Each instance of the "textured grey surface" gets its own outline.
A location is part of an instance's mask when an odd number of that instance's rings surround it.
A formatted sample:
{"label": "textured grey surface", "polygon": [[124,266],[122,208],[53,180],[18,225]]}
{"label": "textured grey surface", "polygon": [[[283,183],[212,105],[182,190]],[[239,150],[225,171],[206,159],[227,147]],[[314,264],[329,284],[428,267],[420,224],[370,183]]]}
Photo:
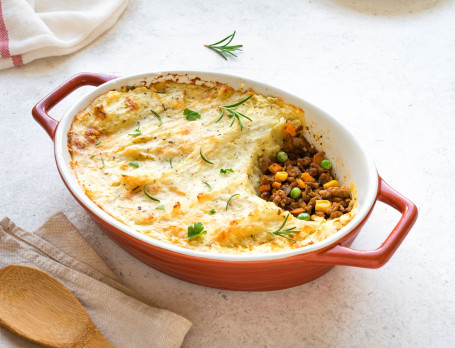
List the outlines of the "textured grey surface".
{"label": "textured grey surface", "polygon": [[[0,197],[0,217],[8,216],[23,228],[34,230],[56,211],[63,211],[124,282],[159,305],[189,318],[194,324],[184,343],[185,347],[252,347],[314,347],[404,347],[453,346],[455,339],[455,261],[453,249],[455,242],[453,205],[455,165],[453,159],[455,120],[455,5],[453,1],[418,0],[414,1],[334,0],[308,1],[235,1],[226,2],[192,1],[132,1],[116,26],[87,47],[72,55],[39,60],[24,67],[0,71],[0,179],[2,190]],[[297,288],[267,293],[230,292],[201,287],[170,278],[140,263],[124,252],[101,232],[68,192],[60,179],[54,162],[52,142],[31,117],[30,110],[38,100],[73,74],[84,71],[123,75],[147,71],[186,70],[225,72],[263,81],[302,96],[335,116],[356,134],[371,154],[381,175],[395,188],[415,202],[420,209],[420,216],[413,230],[387,265],[377,270],[337,267],[320,279]],[[379,203],[353,246],[362,249],[377,247],[397,222],[399,214]],[[201,45],[216,41],[235,30],[238,34],[234,42],[246,45],[238,59],[227,62]],[[73,94],[51,112],[57,119],[88,87]]]}

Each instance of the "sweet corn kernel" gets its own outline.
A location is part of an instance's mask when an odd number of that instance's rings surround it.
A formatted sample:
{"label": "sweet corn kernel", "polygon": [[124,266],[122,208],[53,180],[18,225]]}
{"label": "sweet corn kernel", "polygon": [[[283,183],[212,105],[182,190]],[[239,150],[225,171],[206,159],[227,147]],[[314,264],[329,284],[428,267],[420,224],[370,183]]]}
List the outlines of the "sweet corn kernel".
{"label": "sweet corn kernel", "polygon": [[285,181],[287,179],[288,175],[288,173],[286,172],[278,172],[275,174],[275,178],[278,180]]}
{"label": "sweet corn kernel", "polygon": [[340,187],[339,182],[336,180],[332,180],[328,182],[323,185],[323,188],[326,189],[332,187]]}
{"label": "sweet corn kernel", "polygon": [[316,211],[320,211],[324,212],[331,207],[332,203],[330,201],[326,200],[316,200],[315,209]]}

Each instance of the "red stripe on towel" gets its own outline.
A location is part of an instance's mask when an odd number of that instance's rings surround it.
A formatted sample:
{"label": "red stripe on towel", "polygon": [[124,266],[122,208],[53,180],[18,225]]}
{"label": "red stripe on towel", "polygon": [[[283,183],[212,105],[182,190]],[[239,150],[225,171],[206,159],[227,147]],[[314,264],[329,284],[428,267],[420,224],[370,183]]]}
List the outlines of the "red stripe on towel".
{"label": "red stripe on towel", "polygon": [[8,32],[5,25],[3,17],[2,4],[1,0],[0,1],[0,52],[2,57],[8,57],[10,56],[9,47],[9,41]]}
{"label": "red stripe on towel", "polygon": [[11,57],[14,65],[17,66],[23,65],[23,63],[22,56],[20,55],[15,55]]}
{"label": "red stripe on towel", "polygon": [[[9,44],[9,39],[8,32],[5,25],[3,15],[2,5],[2,1],[0,0],[0,53],[2,57],[3,58],[10,57]],[[23,65],[22,55],[15,55],[11,57],[12,61],[15,66]]]}

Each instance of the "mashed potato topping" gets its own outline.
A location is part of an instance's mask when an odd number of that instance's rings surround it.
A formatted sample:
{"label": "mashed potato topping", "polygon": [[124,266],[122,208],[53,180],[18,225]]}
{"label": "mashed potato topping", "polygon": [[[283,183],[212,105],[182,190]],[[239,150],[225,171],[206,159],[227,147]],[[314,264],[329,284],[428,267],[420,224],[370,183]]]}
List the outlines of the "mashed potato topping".
{"label": "mashed potato topping", "polygon": [[[290,214],[283,229],[295,227],[289,239],[268,233],[279,229],[289,213],[259,197],[260,175],[259,162],[261,158],[274,156],[282,145],[284,124],[305,125],[304,112],[299,108],[286,104],[280,99],[258,95],[251,91],[237,91],[227,85],[219,84],[210,87],[200,84],[165,81],[145,86],[126,86],[100,96],[76,116],[68,136],[68,147],[72,157],[71,165],[80,184],[89,198],[107,213],[126,225],[150,237],[182,247],[204,251],[228,253],[251,253],[281,251],[305,246],[322,240],[335,233],[354,217],[356,209],[334,219],[315,218],[311,221],[299,220]],[[222,119],[220,107],[238,103],[250,95],[253,97],[233,108],[250,119],[242,117],[238,119],[225,109]]]}

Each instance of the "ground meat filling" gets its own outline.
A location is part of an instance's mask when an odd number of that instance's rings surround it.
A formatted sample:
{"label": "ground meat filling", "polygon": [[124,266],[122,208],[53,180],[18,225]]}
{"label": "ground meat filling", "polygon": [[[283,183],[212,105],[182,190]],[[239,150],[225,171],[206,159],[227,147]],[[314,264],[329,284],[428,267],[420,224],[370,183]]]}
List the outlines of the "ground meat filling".
{"label": "ground meat filling", "polygon": [[259,189],[260,197],[275,204],[279,207],[287,210],[295,216],[306,220],[321,217],[328,219],[337,218],[353,209],[353,202],[350,190],[344,186],[340,187],[338,182],[331,173],[331,162],[326,159],[324,152],[319,152],[304,138],[302,125],[295,128],[290,124],[286,124],[283,133],[285,134],[282,148],[273,160],[265,158],[260,159],[260,167],[263,173]]}

